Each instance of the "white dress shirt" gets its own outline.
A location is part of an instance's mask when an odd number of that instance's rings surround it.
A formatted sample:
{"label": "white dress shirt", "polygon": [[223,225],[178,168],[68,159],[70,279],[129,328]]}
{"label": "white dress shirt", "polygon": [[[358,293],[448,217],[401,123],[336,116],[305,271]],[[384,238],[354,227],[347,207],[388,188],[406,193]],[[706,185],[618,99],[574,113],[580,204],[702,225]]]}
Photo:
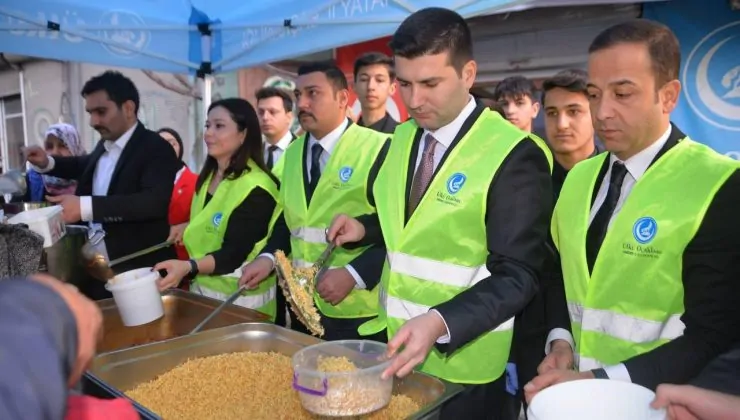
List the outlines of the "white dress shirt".
{"label": "white dress shirt", "polygon": [[[290,144],[293,138],[292,134],[289,129],[284,136],[274,145],[278,147],[272,152],[273,158],[273,164],[277,164],[278,161],[283,154],[286,149]],[[264,160],[266,163],[269,159],[269,147],[272,145],[263,138],[264,152]]]}
{"label": "white dress shirt", "polygon": [[[430,133],[437,141],[434,151],[433,164],[433,169],[435,172],[443,157],[458,134],[465,122],[475,110],[477,104],[471,95],[468,102],[457,117],[452,121],[446,125],[434,131],[424,129],[418,149],[415,167],[415,173],[421,161],[424,150],[425,138]],[[446,321],[437,310],[430,310],[440,316],[444,322],[447,334],[436,341],[441,344],[449,343],[450,339],[450,333]]]}
{"label": "white dress shirt", "polygon": [[[349,124],[349,120],[345,119],[340,125],[321,139],[317,139],[312,135],[309,134],[307,147],[309,152],[306,154],[305,167],[310,179],[312,164],[312,147],[317,143],[324,149],[319,157],[320,170],[322,174],[326,166],[333,151],[347,128]],[[352,276],[356,284],[355,289],[366,289],[366,284],[357,271],[349,264],[344,266]],[[269,257],[274,262],[274,255],[267,253],[259,255]]]}
{"label": "white dress shirt", "polygon": [[[609,161],[609,167],[597,193],[589,215],[589,227],[606,198],[610,181],[612,164],[617,161],[623,163],[627,171],[620,191],[620,195],[608,225],[607,230],[611,227],[612,222],[620,211],[635,184],[644,174],[659,152],[664,146],[671,133],[671,125],[662,136],[654,143],[635,155],[624,161],[619,160],[615,155],[610,154]],[[560,339],[569,343],[571,348],[575,349],[573,337],[567,330],[560,328],[554,328],[548,335],[546,343],[545,353],[549,354],[552,341]],[[631,378],[623,363],[618,365],[603,367],[609,378],[622,381],[631,382]]]}
{"label": "white dress shirt", "polygon": [[[114,170],[123,150],[126,146],[138,125],[138,122],[130,128],[119,138],[115,141],[106,140],[103,144],[105,151],[98,160],[93,175],[93,185],[92,196],[106,196],[107,194]],[[80,196],[80,204],[81,220],[85,222],[89,222],[91,228],[103,230],[100,224],[92,223],[94,211],[91,196]],[[40,173],[45,173],[53,170],[55,163],[54,158],[49,155],[49,163],[47,167],[43,169],[38,168],[34,166],[35,170]],[[104,240],[101,245],[104,251],[105,250]],[[105,254],[107,257],[107,250]]]}

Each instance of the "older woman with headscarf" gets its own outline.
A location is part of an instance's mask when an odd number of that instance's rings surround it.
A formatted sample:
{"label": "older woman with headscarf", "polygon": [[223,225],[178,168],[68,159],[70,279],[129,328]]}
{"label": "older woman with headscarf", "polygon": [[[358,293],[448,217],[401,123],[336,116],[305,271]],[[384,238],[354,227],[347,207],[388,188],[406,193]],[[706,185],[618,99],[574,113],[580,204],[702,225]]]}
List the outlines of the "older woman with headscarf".
{"label": "older woman with headscarf", "polygon": [[[81,143],[80,137],[74,126],[64,123],[50,125],[46,131],[44,146],[46,152],[53,156],[81,156],[87,153]],[[76,181],[63,179],[48,175],[42,175],[31,169],[28,172],[28,189],[26,201],[37,202],[44,201],[45,196],[54,196],[66,194],[74,194],[76,187]]]}

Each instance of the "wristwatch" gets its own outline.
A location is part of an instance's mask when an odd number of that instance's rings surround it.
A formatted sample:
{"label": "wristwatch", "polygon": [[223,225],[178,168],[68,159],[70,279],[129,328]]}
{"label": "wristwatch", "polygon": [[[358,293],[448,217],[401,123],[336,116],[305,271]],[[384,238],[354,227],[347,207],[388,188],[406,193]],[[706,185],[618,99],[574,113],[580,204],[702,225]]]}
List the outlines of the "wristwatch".
{"label": "wristwatch", "polygon": [[190,279],[192,279],[196,276],[198,275],[199,271],[198,265],[196,261],[193,259],[191,259],[188,261],[190,265],[190,270],[187,277]]}
{"label": "wristwatch", "polygon": [[597,369],[592,369],[591,371],[593,374],[595,379],[610,379],[608,375],[604,369],[603,368],[599,368]]}

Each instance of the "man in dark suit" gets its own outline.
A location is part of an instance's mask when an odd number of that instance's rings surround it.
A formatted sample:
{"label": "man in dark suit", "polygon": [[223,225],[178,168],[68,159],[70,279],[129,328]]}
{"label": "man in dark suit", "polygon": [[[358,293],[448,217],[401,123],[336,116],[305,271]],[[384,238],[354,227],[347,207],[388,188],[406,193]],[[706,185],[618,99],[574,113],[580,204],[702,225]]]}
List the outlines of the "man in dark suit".
{"label": "man in dark suit", "polygon": [[400,26],[391,40],[399,89],[413,120],[397,126],[387,157],[376,182],[377,214],[352,219],[343,214],[335,218],[328,237],[340,244],[384,243],[389,253],[381,282],[381,317],[360,329],[366,334],[387,327],[390,353],[396,356],[384,375],[406,376],[419,364],[421,371],[465,386],[465,390],[442,408],[442,419],[517,419],[519,411],[510,407],[505,374],[513,333],[514,318],[537,292],[540,272],[547,254],[546,243],[552,207],[551,160],[547,146],[474,100],[469,91],[477,75],[470,31],[464,19],[453,11],[431,7],[412,14]]}
{"label": "man in dark suit", "polygon": [[[550,385],[583,378],[599,378],[632,382],[654,390],[661,383],[683,384],[691,380],[712,360],[740,340],[740,220],[735,216],[740,203],[740,172],[736,162],[692,141],[669,121],[680,95],[680,48],[674,33],[662,24],[640,19],[609,27],[595,38],[589,49],[588,91],[594,127],[609,152],[579,163],[568,174],[553,215],[552,237],[559,250],[570,321],[548,340],[547,352],[557,345],[568,350],[549,353],[540,367],[540,375],[524,387],[528,399]],[[574,353],[579,371],[573,371]],[[554,311],[550,316],[564,318]]]}
{"label": "man in dark suit", "polygon": [[[62,206],[64,221],[68,223],[85,222],[101,226],[105,233],[103,249],[111,260],[166,241],[169,231],[167,213],[175,175],[180,165],[170,146],[156,133],[145,128],[137,119],[139,104],[138,90],[131,80],[116,71],[107,71],[87,81],[82,90],[86,109],[90,116],[90,125],[100,134],[101,139],[89,155],[77,157],[51,157],[40,147],[36,146],[26,149],[27,160],[40,172],[78,181],[76,195],[50,196],[49,200]],[[116,267],[117,272],[154,265],[160,261],[175,258],[173,248],[166,248],[144,256],[128,261]],[[81,289],[94,300],[111,296],[103,287],[103,282],[90,279]]]}

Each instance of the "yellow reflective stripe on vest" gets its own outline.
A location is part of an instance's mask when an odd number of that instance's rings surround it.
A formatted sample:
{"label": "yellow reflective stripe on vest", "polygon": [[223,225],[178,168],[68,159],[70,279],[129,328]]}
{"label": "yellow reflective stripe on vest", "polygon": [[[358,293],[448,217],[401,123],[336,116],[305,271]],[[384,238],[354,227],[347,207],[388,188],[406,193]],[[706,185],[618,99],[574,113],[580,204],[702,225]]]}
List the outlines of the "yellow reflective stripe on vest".
{"label": "yellow reflective stripe on vest", "polygon": [[476,267],[468,267],[430,259],[418,257],[403,253],[395,252],[388,252],[388,263],[392,272],[404,275],[407,275],[437,283],[457,287],[469,287],[490,276],[490,273],[485,265],[480,265]]}
{"label": "yellow reflective stripe on vest", "polygon": [[[385,306],[387,316],[404,320],[407,320],[427,313],[432,308],[429,306],[423,305],[391,296],[386,299]],[[514,318],[512,317],[501,324],[491,332],[496,332],[513,330],[514,324]]]}
{"label": "yellow reflective stripe on vest", "polygon": [[662,321],[650,320],[606,310],[586,308],[579,304],[570,302],[568,307],[572,323],[581,323],[581,330],[606,334],[615,338],[636,343],[645,343],[659,339],[668,340],[673,340],[683,335],[685,327],[680,314],[672,315]]}
{"label": "yellow reflective stripe on vest", "polygon": [[326,228],[305,227],[301,226],[291,230],[291,236],[292,236],[305,242],[323,244],[328,244],[326,237]]}

